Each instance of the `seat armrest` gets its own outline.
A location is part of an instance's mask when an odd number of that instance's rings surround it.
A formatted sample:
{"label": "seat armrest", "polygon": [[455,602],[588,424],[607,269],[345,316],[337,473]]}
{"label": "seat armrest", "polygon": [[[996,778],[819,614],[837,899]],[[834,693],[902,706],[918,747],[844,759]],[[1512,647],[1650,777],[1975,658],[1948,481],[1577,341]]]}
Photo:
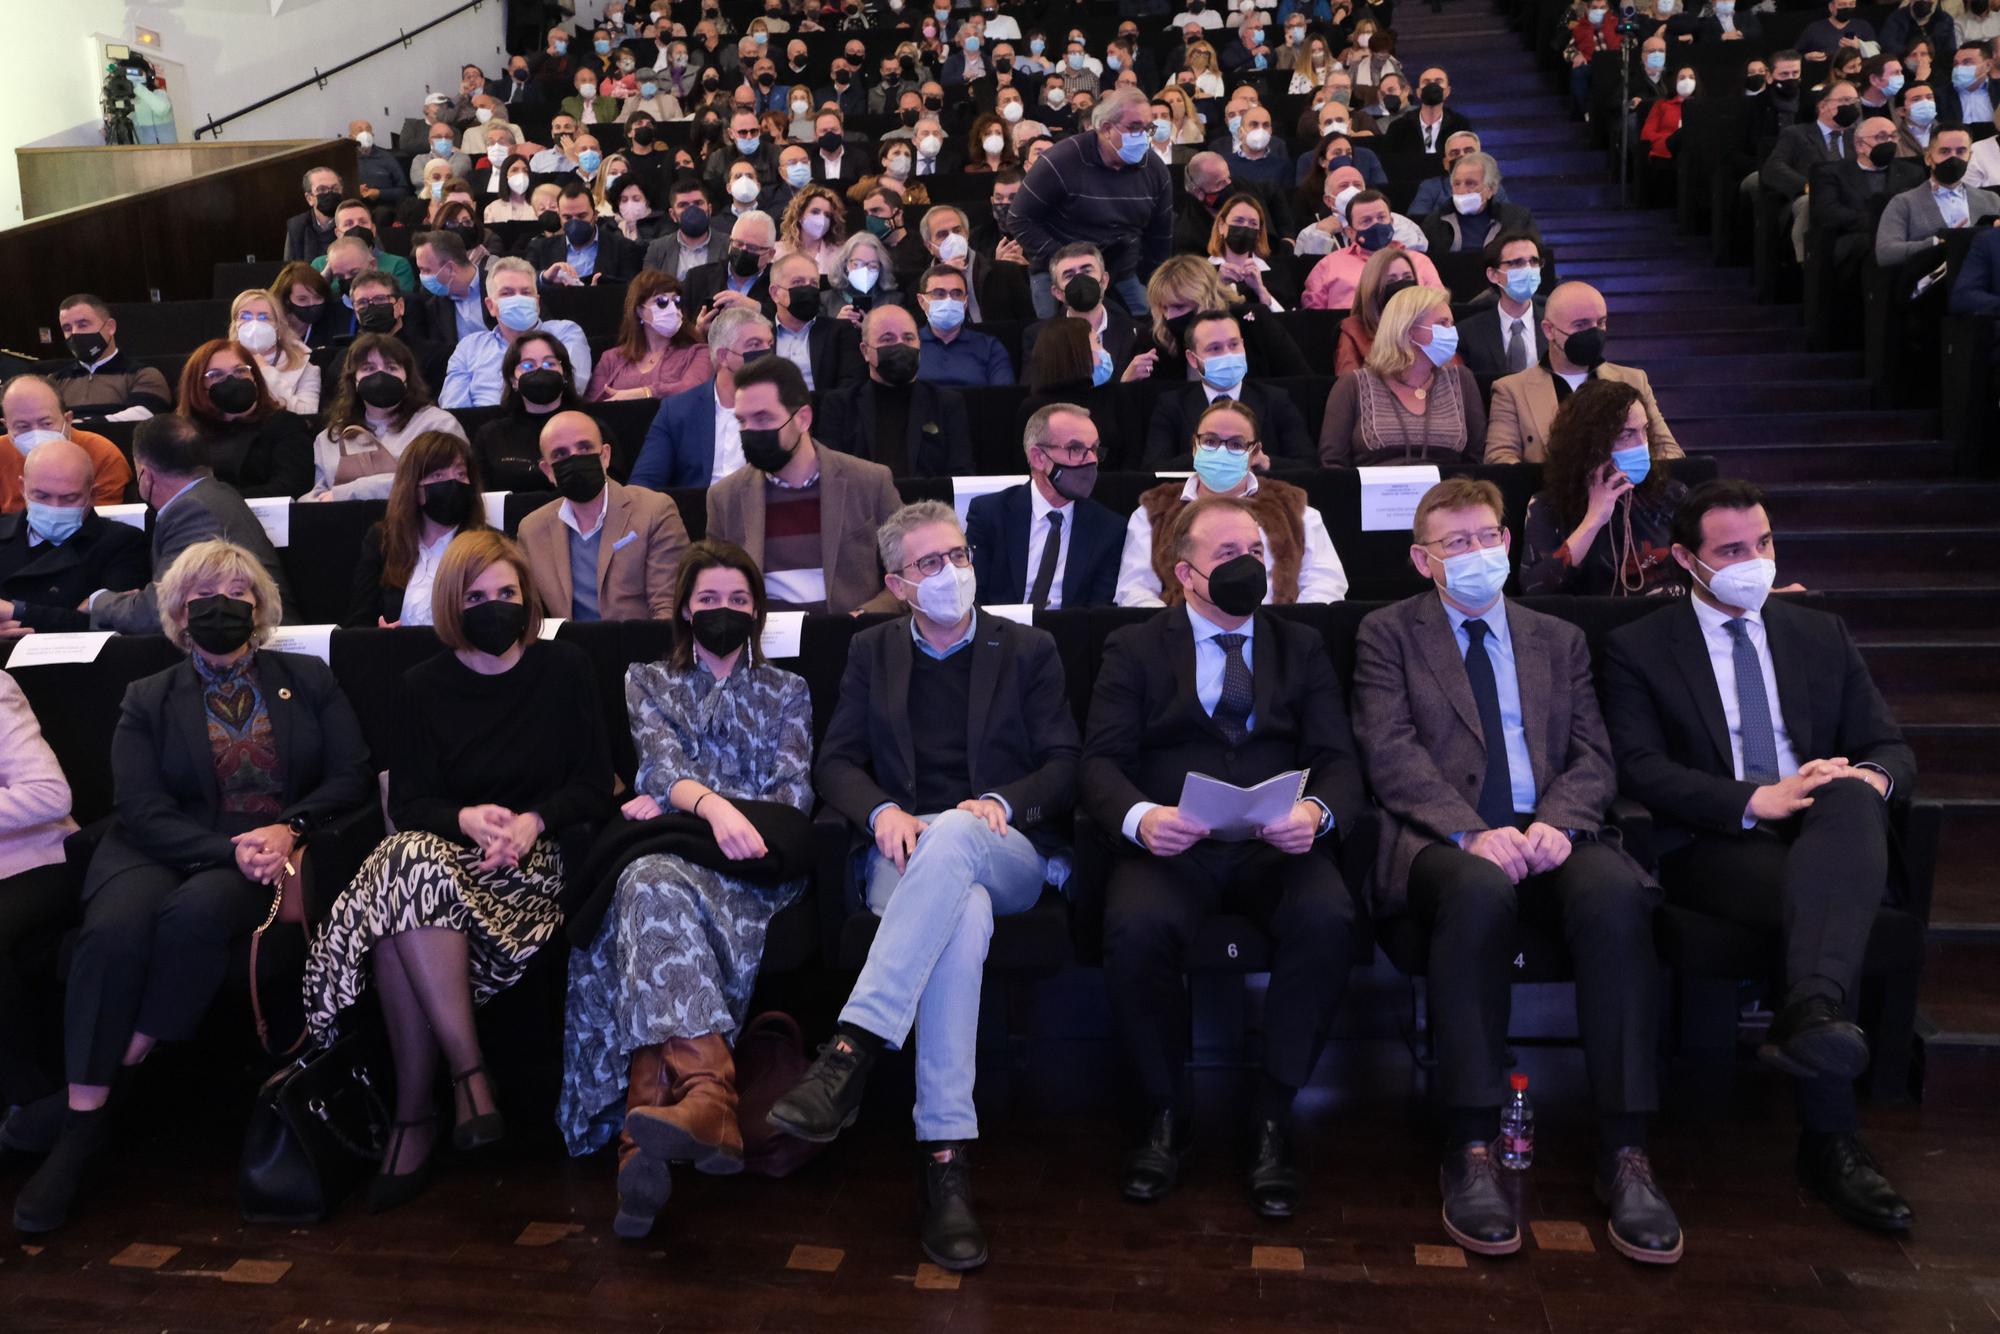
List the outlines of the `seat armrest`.
{"label": "seat armrest", "polygon": [[1892,820],[1897,830],[1903,883],[1903,899],[1899,906],[1928,925],[1931,917],[1933,891],[1943,820],[1943,808],[1940,802],[1913,797],[1909,802],[1892,804]]}
{"label": "seat armrest", "polygon": [[813,888],[818,904],[822,959],[832,963],[840,958],[840,942],[845,921],[851,910],[848,888],[849,868],[856,832],[845,818],[823,802],[813,815],[814,861]]}
{"label": "seat armrest", "polygon": [[1614,797],[1606,822],[1618,831],[1625,851],[1642,866],[1650,870],[1656,867],[1654,847],[1654,822],[1650,810],[1638,801],[1621,795]]}
{"label": "seat armrest", "polygon": [[324,919],[334,900],[349,886],[364,860],[387,835],[380,803],[370,799],[314,829],[305,854],[307,867],[305,912],[308,929],[316,929]]}

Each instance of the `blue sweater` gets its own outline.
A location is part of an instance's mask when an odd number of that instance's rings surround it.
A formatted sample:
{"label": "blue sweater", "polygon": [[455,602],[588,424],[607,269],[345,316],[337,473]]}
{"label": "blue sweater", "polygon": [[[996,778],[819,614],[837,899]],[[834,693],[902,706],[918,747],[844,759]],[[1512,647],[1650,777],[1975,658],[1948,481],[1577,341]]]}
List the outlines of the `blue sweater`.
{"label": "blue sweater", "polygon": [[1108,274],[1114,280],[1136,273],[1142,280],[1170,253],[1173,226],[1172,183],[1169,171],[1156,155],[1149,153],[1135,166],[1106,167],[1095,132],[1079,131],[1051,148],[1028,174],[1013,203],[1010,221],[1034,272],[1045,272],[1053,253],[1067,243],[1086,241],[1096,244],[1104,254]]}

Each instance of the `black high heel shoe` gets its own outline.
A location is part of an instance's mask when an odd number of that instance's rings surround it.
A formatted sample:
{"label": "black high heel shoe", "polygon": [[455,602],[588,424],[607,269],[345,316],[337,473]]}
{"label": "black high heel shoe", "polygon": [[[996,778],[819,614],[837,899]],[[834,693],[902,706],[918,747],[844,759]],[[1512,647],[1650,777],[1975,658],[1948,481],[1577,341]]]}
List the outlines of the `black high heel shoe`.
{"label": "black high heel shoe", "polygon": [[[433,1155],[427,1155],[423,1163],[413,1171],[406,1173],[379,1172],[370,1182],[367,1197],[367,1207],[370,1214],[380,1214],[400,1207],[422,1194],[430,1185]],[[393,1122],[390,1142],[385,1153],[385,1161],[392,1164],[398,1160],[405,1132],[409,1129],[432,1126],[436,1119],[433,1115],[414,1120]]]}
{"label": "black high heel shoe", "polygon": [[[453,1147],[461,1152],[468,1152],[498,1143],[505,1138],[505,1123],[499,1112],[495,1110],[484,1114],[471,1115],[456,1124],[452,1136]],[[476,1106],[469,1083],[473,1077],[486,1074],[482,1065],[453,1075],[454,1095],[463,1088],[467,1111],[471,1112]],[[494,1093],[489,1076],[489,1094]]]}

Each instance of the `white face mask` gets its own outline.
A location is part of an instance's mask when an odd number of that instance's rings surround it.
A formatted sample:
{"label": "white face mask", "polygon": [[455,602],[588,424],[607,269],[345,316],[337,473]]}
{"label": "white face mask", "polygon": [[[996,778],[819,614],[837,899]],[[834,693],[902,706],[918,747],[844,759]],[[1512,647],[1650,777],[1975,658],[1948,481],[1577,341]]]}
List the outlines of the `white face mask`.
{"label": "white face mask", "polygon": [[1696,88],[1696,81],[1691,78],[1684,78],[1677,81],[1675,87],[1677,95],[1683,98],[1692,96]]}
{"label": "white face mask", "polygon": [[943,624],[955,624],[973,608],[976,591],[976,576],[970,566],[962,568],[948,564],[939,573],[916,582],[913,605],[933,621]]}
{"label": "white face mask", "polygon": [[1336,216],[1344,222],[1350,201],[1361,192],[1361,187],[1349,186],[1337,192],[1334,203]]}
{"label": "white face mask", "polygon": [[620,216],[626,220],[636,222],[646,217],[649,210],[644,200],[635,199],[625,201],[619,205]]}
{"label": "white face mask", "polygon": [[1708,571],[1706,587],[1716,602],[1757,612],[1764,605],[1775,581],[1776,565],[1773,559],[1757,557],[1714,570],[1696,556],[1696,563]]}
{"label": "white face mask", "polygon": [[1005,144],[1003,136],[996,134],[989,134],[982,139],[981,144],[983,151],[990,155],[998,155],[1003,151]]}
{"label": "white face mask", "polygon": [[760,188],[756,179],[751,176],[739,176],[730,184],[729,191],[732,197],[739,203],[747,204],[755,201],[758,196]]}
{"label": "white face mask", "polygon": [[928,135],[918,142],[918,153],[925,158],[936,158],[942,149],[942,141],[938,136]]}
{"label": "white face mask", "polygon": [[999,115],[1010,124],[1020,121],[1024,113],[1024,105],[1018,101],[1012,101],[1001,107]]}
{"label": "white face mask", "polygon": [[804,117],[810,110],[810,102],[802,100],[794,100],[791,104],[793,117]]}
{"label": "white face mask", "polygon": [[964,235],[955,232],[947,234],[939,243],[938,254],[941,261],[954,264],[965,259],[969,252],[969,242]]}
{"label": "white face mask", "polygon": [[1454,208],[1460,215],[1469,215],[1479,212],[1484,203],[1483,194],[1476,192],[1454,193],[1452,199]]}
{"label": "white face mask", "polygon": [[851,267],[847,270],[849,285],[854,291],[865,294],[871,291],[879,279],[879,269],[873,265]]}
{"label": "white face mask", "polygon": [[819,212],[805,214],[801,220],[801,232],[810,239],[817,240],[822,239],[829,227],[829,215]]}
{"label": "white face mask", "polygon": [[507,180],[508,187],[512,193],[526,195],[531,185],[531,179],[527,174],[516,174],[508,175]]}
{"label": "white face mask", "polygon": [[277,345],[278,335],[275,326],[269,322],[252,319],[240,319],[237,324],[236,339],[246,349],[259,354],[268,352]]}
{"label": "white face mask", "polygon": [[363,131],[354,136],[357,145],[363,149],[369,149],[373,147],[375,141],[371,131]]}
{"label": "white face mask", "polygon": [[1271,137],[1271,131],[1261,128],[1257,128],[1247,131],[1244,137],[1245,146],[1254,151],[1261,151],[1268,147]]}
{"label": "white face mask", "polygon": [[64,438],[64,433],[59,431],[29,430],[15,433],[12,438],[16,448],[24,457],[40,446]]}
{"label": "white face mask", "polygon": [[482,107],[475,110],[475,117],[478,123],[483,124],[489,123],[493,117],[493,111],[489,108]]}

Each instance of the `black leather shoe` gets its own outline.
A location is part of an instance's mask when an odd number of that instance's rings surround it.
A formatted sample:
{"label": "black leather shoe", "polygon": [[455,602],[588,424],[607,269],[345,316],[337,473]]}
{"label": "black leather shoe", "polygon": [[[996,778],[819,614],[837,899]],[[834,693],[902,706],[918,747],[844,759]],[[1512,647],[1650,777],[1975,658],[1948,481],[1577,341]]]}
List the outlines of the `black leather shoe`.
{"label": "black leather shoe", "polygon": [[1797,1156],[1797,1168],[1801,1182],[1815,1190],[1835,1211],[1851,1223],[1882,1231],[1905,1231],[1915,1220],[1910,1206],[1881,1173],[1878,1161],[1852,1133],[1823,1134],[1808,1132],[1801,1135]]}
{"label": "black leather shoe", "polygon": [[60,1134],[68,1108],[66,1088],[18,1107],[0,1124],[0,1147],[16,1152],[40,1155],[48,1153],[54,1146]]}
{"label": "black leather shoe", "polygon": [[1253,1130],[1251,1163],[1248,1174],[1248,1185],[1253,1204],[1259,1214],[1268,1218],[1290,1218],[1302,1202],[1303,1184],[1301,1175],[1294,1165],[1287,1134],[1283,1123],[1265,1118],[1255,1123]]}
{"label": "black leather shoe", "polygon": [[924,1154],[924,1211],[919,1242],[925,1257],[944,1270],[963,1271],[981,1267],[988,1261],[988,1244],[972,1209],[971,1169],[965,1143],[939,1145],[939,1152],[949,1152],[948,1160],[938,1161],[934,1154]]}
{"label": "black leather shoe", "polygon": [[[371,1215],[388,1212],[412,1201],[429,1188],[432,1172],[432,1155],[428,1152],[422,1162],[412,1171],[401,1173],[378,1172],[369,1182],[366,1199],[367,1210]],[[391,1122],[391,1139],[385,1154],[385,1163],[394,1164],[400,1157],[405,1131],[421,1128],[430,1128],[434,1123],[435,1117],[426,1117],[412,1121]]]}
{"label": "black leather shoe", "polygon": [[1617,1151],[1610,1179],[1600,1174],[1595,1183],[1597,1198],[1609,1208],[1608,1235],[1615,1249],[1636,1262],[1671,1265],[1682,1257],[1684,1241],[1677,1218],[1656,1182],[1645,1150],[1628,1147]]}
{"label": "black leather shoe", "polygon": [[19,1232],[46,1233],[60,1228],[68,1218],[89,1167],[109,1137],[109,1107],[101,1107],[92,1111],[66,1111],[58,1138],[38,1171],[24,1184],[16,1198],[13,1221]]}
{"label": "black leather shoe", "polygon": [[1120,1185],[1125,1198],[1140,1202],[1156,1201],[1171,1192],[1177,1184],[1181,1161],[1187,1150],[1191,1128],[1188,1122],[1171,1110],[1163,1109],[1153,1113],[1139,1142],[1128,1154],[1122,1167]]}
{"label": "black leather shoe", "polygon": [[856,1120],[874,1055],[838,1035],[820,1047],[818,1056],[799,1083],[775,1102],[766,1118],[770,1124],[807,1142],[828,1143]]}
{"label": "black leather shoe", "polygon": [[1447,1151],[1439,1171],[1444,1199],[1442,1215],[1446,1232],[1457,1245],[1478,1254],[1495,1256],[1516,1253],[1522,1241],[1513,1206],[1500,1187],[1489,1144],[1471,1143]]}
{"label": "black leather shoe", "polygon": [[1853,1080],[1866,1068],[1870,1057],[1864,1034],[1829,997],[1810,996],[1788,1005],[1775,1017],[1758,1052],[1765,1065],[1800,1078],[1830,1077]]}

